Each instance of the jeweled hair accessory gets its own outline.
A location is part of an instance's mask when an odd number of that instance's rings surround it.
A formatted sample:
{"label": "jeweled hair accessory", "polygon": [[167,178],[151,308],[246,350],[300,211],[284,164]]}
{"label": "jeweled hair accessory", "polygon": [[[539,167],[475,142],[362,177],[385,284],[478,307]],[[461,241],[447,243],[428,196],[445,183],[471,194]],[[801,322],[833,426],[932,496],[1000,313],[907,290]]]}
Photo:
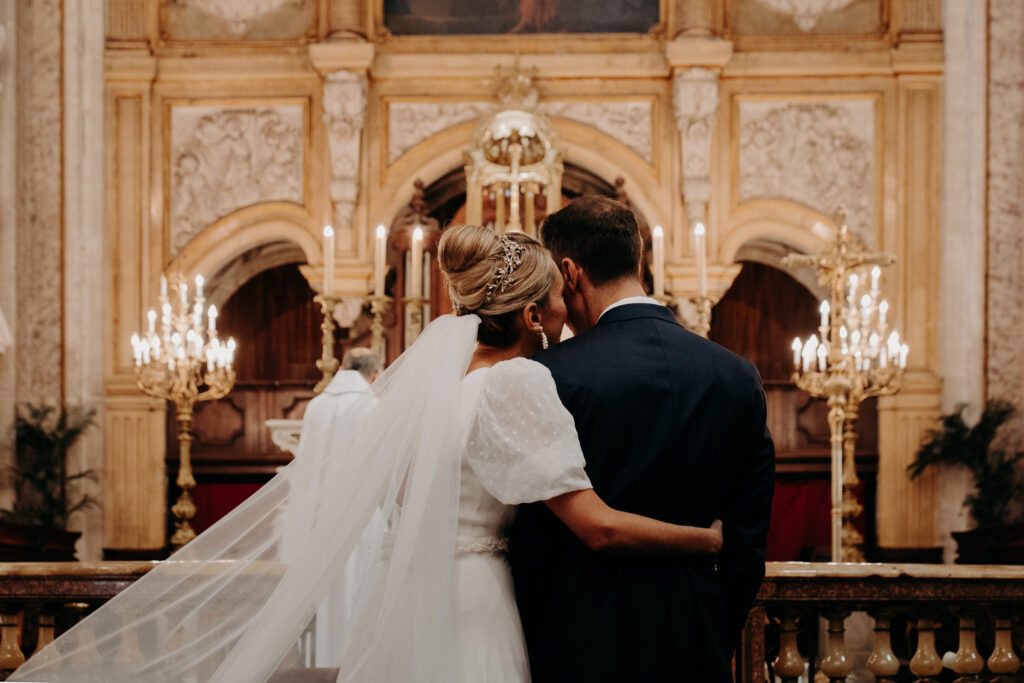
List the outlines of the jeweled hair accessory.
{"label": "jeweled hair accessory", "polygon": [[504,235],[499,238],[503,249],[502,264],[496,272],[494,278],[487,288],[484,304],[490,303],[496,292],[504,293],[508,287],[514,284],[515,280],[512,275],[522,262],[523,246]]}

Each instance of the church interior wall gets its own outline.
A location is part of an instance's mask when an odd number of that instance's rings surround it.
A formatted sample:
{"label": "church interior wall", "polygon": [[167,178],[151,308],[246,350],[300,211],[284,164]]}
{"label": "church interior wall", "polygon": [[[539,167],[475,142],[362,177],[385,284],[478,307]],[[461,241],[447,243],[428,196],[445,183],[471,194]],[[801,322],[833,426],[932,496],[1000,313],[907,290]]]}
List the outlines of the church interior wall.
{"label": "church interior wall", "polygon": [[[534,72],[541,110],[551,117],[567,160],[611,184],[622,176],[629,198],[649,224],[666,227],[667,289],[681,301],[695,293],[697,277],[691,227],[699,219],[707,222],[711,293],[723,297],[741,271],[740,257],[761,242],[812,254],[828,241],[837,205],[849,207],[851,226],[870,247],[894,252],[899,260],[885,275],[896,324],[913,349],[904,389],[878,404],[878,539],[889,547],[934,547],[968,522],[957,504],[966,481],[946,475],[909,482],[904,471],[924,430],[941,410],[1001,393],[1024,407],[1024,373],[1021,352],[1024,252],[1019,223],[1024,167],[1020,153],[1022,96],[1020,7],[1012,0],[991,0],[988,15],[966,0],[861,0],[819,17],[809,31],[759,0],[661,0],[661,23],[648,34],[452,35],[391,35],[379,1],[302,0],[232,15],[225,3],[95,0],[71,10],[59,0],[34,0],[0,17],[21,27],[0,58],[0,137],[18,156],[17,176],[0,186],[0,227],[0,302],[18,343],[0,358],[0,425],[12,420],[14,404],[34,399],[103,400],[102,428],[81,446],[76,462],[95,465],[102,454],[104,510],[85,522],[87,554],[162,548],[166,530],[166,406],[136,390],[128,338],[155,303],[160,272],[203,273],[222,303],[276,258],[273,245],[287,244],[314,292],[324,287],[320,227],[332,222],[338,235],[334,287],[351,300],[369,293],[374,227],[392,224],[410,202],[415,179],[428,185],[459,169],[477,117],[496,101],[495,66],[516,64]],[[710,112],[679,101],[692,75],[714,91]],[[214,203],[201,189],[242,173]],[[60,77],[61,48],[75,66]],[[106,48],[96,45],[103,19]]]}

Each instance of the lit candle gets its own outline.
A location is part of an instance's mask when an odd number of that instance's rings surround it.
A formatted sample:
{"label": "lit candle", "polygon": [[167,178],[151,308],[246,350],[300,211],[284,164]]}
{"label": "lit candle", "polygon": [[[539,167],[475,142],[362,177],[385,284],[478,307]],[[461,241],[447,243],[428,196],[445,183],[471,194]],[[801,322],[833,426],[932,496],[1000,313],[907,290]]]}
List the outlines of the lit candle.
{"label": "lit candle", "polygon": [[830,305],[828,300],[822,300],[819,310],[821,317],[821,322],[820,326],[825,329],[829,328],[829,323]]}
{"label": "lit candle", "polygon": [[880,278],[881,270],[879,266],[874,266],[871,271],[871,288],[872,292],[877,292],[879,288],[879,282]]}
{"label": "lit candle", "polygon": [[167,279],[165,275],[161,273],[160,282],[160,293],[161,297],[167,297]]}
{"label": "lit candle", "polygon": [[664,241],[663,230],[661,226],[655,226],[652,233],[653,284],[655,297],[663,297],[665,292],[664,287],[665,270]]}
{"label": "lit candle", "polygon": [[699,296],[707,297],[707,256],[706,251],[705,228],[703,223],[698,222],[694,227],[696,258]]}
{"label": "lit candle", "polygon": [[801,341],[799,337],[793,339],[791,347],[793,351],[793,363],[795,368],[800,367],[801,350],[802,346]]}
{"label": "lit candle", "polygon": [[335,235],[332,227],[328,225],[323,228],[324,248],[324,276],[323,295],[330,296],[333,282],[334,274]]}
{"label": "lit candle", "polygon": [[417,298],[422,296],[422,268],[423,262],[422,255],[423,231],[421,227],[416,227],[413,232],[411,252],[410,285],[410,297]]}
{"label": "lit candle", "polygon": [[882,300],[879,304],[878,308],[879,316],[879,326],[882,327],[886,324],[886,318],[889,307],[889,305],[886,300]]}
{"label": "lit candle", "polygon": [[851,306],[853,306],[856,299],[856,291],[859,283],[859,279],[857,274],[851,274],[848,280],[848,288],[849,290],[848,299],[850,302]]}
{"label": "lit candle", "polygon": [[196,292],[195,296],[198,298],[203,298],[203,291],[204,279],[202,275],[198,274],[195,278],[195,284]]}
{"label": "lit candle", "polygon": [[139,337],[134,332],[131,338],[131,342],[133,349],[133,356],[137,365],[141,365],[142,356]]}
{"label": "lit candle", "polygon": [[905,368],[907,363],[907,358],[909,351],[909,346],[905,343],[900,346],[899,353],[899,368]]}
{"label": "lit candle", "polygon": [[208,331],[212,333],[216,331],[216,319],[218,314],[217,309],[215,305],[211,305],[207,311],[208,323]]}
{"label": "lit candle", "polygon": [[227,345],[227,351],[226,366],[230,367],[233,364],[234,354],[236,346],[235,340],[233,338],[229,338]]}
{"label": "lit candle", "polygon": [[818,370],[822,372],[826,371],[827,357],[827,353],[826,348],[824,344],[818,346],[817,350],[818,366]]}
{"label": "lit candle", "polygon": [[385,296],[386,258],[386,247],[387,229],[383,224],[379,224],[376,229],[374,257],[374,271],[375,275],[374,292],[374,296]]}
{"label": "lit candle", "polygon": [[150,309],[147,314],[148,322],[148,334],[152,337],[155,333],[155,324],[157,315],[154,309]]}
{"label": "lit candle", "polygon": [[183,310],[187,305],[188,294],[187,285],[183,281],[179,288],[181,305]]}

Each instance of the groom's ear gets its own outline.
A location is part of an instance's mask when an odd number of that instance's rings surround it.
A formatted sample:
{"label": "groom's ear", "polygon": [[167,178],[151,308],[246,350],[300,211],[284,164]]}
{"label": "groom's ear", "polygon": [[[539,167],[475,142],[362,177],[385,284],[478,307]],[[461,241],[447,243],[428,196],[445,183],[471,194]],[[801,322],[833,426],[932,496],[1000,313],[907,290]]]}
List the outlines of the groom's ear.
{"label": "groom's ear", "polygon": [[562,258],[559,264],[564,282],[564,287],[568,293],[572,294],[576,293],[579,287],[579,282],[581,271],[575,262],[568,258]]}

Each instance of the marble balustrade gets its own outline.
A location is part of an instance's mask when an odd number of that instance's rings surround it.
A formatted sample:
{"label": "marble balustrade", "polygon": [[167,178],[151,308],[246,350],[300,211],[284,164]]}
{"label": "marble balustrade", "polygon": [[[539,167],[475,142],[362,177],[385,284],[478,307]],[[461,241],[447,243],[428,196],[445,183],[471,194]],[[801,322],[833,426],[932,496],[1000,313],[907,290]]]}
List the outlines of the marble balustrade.
{"label": "marble balustrade", "polygon": [[[768,563],[766,578],[750,615],[736,660],[736,680],[745,683],[808,681],[824,675],[829,681],[846,681],[856,669],[868,672],[878,681],[973,680],[1015,680],[1020,668],[1021,640],[1014,641],[1013,629],[1024,625],[1024,567],[992,566],[794,563]],[[107,563],[0,563],[0,678],[34,652],[151,569],[153,562],[111,562]],[[850,614],[870,614],[873,631],[871,653],[859,659],[848,647]],[[942,654],[947,651],[947,668],[943,671]]]}

